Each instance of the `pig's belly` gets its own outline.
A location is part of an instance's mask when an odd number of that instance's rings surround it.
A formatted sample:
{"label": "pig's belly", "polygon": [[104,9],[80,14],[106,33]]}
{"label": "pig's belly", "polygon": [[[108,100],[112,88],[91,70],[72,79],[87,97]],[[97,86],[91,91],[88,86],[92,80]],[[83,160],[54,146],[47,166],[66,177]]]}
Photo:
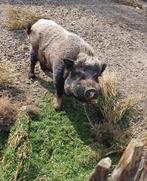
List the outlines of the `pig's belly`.
{"label": "pig's belly", "polygon": [[47,58],[43,52],[39,52],[39,60],[41,69],[46,73],[48,72],[52,72],[52,65],[48,56]]}

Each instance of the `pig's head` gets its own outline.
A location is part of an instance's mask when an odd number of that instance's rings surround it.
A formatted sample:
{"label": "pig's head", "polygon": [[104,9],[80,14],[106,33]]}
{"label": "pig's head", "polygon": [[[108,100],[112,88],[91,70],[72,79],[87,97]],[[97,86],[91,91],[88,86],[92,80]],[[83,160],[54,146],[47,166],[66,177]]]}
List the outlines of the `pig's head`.
{"label": "pig's head", "polygon": [[105,69],[106,68],[106,64],[96,65],[87,65],[80,67],[75,65],[74,62],[74,61],[67,59],[64,60],[65,67],[68,71],[69,72],[65,80],[64,87],[65,93],[68,95],[73,96],[79,100],[81,101],[88,102],[89,102],[97,98],[100,94],[101,90],[100,91],[100,86],[98,82],[98,76],[100,76]]}

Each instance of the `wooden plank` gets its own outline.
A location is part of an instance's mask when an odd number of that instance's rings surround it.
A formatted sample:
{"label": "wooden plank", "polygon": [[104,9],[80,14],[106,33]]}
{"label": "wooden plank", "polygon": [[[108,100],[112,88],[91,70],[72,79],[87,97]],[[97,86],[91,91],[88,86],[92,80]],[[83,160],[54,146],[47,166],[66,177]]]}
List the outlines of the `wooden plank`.
{"label": "wooden plank", "polygon": [[[121,158],[118,164],[112,173],[112,175],[110,179],[112,181],[134,181],[134,180],[136,174],[139,166],[143,151],[143,143],[138,140],[133,139],[129,144],[126,149]],[[139,181],[137,180],[135,180],[135,181]]]}
{"label": "wooden plank", "polygon": [[[140,181],[147,181],[147,152],[144,153],[143,162],[143,168],[141,176],[139,180]],[[135,181],[136,181],[136,180],[135,179]]]}
{"label": "wooden plank", "polygon": [[111,159],[108,157],[105,158],[101,160],[100,161],[96,166],[90,177],[89,176],[89,181],[106,181],[109,170],[111,166]]}

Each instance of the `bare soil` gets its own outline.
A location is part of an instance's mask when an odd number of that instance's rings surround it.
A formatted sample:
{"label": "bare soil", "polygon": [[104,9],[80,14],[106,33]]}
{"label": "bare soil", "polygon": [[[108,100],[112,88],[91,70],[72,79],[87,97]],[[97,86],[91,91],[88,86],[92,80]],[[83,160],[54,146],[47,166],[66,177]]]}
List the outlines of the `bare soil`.
{"label": "bare soil", "polygon": [[135,120],[140,122],[141,128],[139,131],[147,129],[147,52],[147,18],[141,9],[118,4],[109,0],[71,0],[73,1],[65,0],[16,0],[0,0],[0,60],[9,62],[13,64],[19,73],[18,79],[16,85],[19,89],[23,90],[30,100],[37,102],[42,95],[48,93],[49,86],[51,86],[48,80],[51,80],[44,75],[43,75],[38,68],[36,70],[40,78],[36,82],[32,83],[27,77],[29,61],[29,43],[25,30],[8,31],[3,25],[4,19],[4,9],[8,3],[14,6],[20,6],[33,11],[40,12],[45,15],[46,13],[52,19],[67,29],[79,35],[94,47],[100,60],[107,63],[109,70],[118,72],[121,76],[119,88],[125,95],[132,94],[141,94],[143,99],[137,106],[138,113],[134,115]]}

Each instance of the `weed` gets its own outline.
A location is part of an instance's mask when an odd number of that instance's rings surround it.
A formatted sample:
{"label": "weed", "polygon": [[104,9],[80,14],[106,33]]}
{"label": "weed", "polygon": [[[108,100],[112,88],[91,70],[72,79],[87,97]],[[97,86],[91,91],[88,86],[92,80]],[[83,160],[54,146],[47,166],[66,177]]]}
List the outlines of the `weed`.
{"label": "weed", "polygon": [[118,77],[119,77],[116,73],[112,72],[107,72],[103,74],[99,81],[100,81],[100,84],[102,92],[102,96],[99,97],[97,106],[104,118],[105,122],[116,123],[120,121],[128,110],[130,110],[137,102],[140,98],[140,96],[134,95],[129,96],[125,97],[121,97],[119,96],[117,91]]}
{"label": "weed", "polygon": [[10,129],[10,126],[14,123],[17,113],[16,106],[13,104],[11,102],[8,96],[3,96],[1,97],[0,98],[0,129],[2,130],[6,129]]}
{"label": "weed", "polygon": [[112,72],[106,71],[106,73],[105,71],[101,77],[99,77],[99,82],[101,87],[102,95],[106,97],[116,97],[117,95],[117,85],[119,76],[116,72]]}
{"label": "weed", "polygon": [[136,7],[142,8],[141,2],[140,4],[138,0],[115,0],[116,2],[126,5]]}
{"label": "weed", "polygon": [[13,74],[12,76],[13,68],[11,66],[6,63],[3,62],[3,64],[0,60],[0,85],[12,84],[14,79],[15,79],[15,76],[17,75]]}
{"label": "weed", "polygon": [[[98,123],[94,122],[91,123],[92,134],[94,135],[96,141],[101,144],[105,145],[106,148],[110,150],[112,147],[114,151],[116,149],[121,149],[126,146],[128,142],[131,135],[129,129],[127,128],[129,124],[126,118],[128,119],[129,110],[134,106],[139,99],[139,96],[135,96],[133,95],[125,97],[120,97],[117,90],[118,78],[119,77],[116,73],[112,72],[106,72],[99,78],[100,86],[101,86],[102,94],[98,99],[96,106],[97,111],[102,115],[102,123]],[[115,149],[114,149],[114,145],[115,145]]]}
{"label": "weed", "polygon": [[5,9],[5,14],[6,18],[5,25],[8,29],[12,30],[19,29],[26,29],[31,23],[31,25],[37,21],[37,20],[41,18],[46,18],[44,17],[38,13],[37,13],[32,10],[28,10],[27,8],[27,10],[21,7],[15,7],[8,5]]}
{"label": "weed", "polygon": [[134,104],[135,104],[137,99],[133,96],[129,96],[125,98],[111,97],[107,96],[103,96],[98,99],[98,108],[102,114],[104,118],[105,121],[108,122],[113,123],[111,122],[115,123],[119,122],[123,117],[128,110],[130,110]]}

